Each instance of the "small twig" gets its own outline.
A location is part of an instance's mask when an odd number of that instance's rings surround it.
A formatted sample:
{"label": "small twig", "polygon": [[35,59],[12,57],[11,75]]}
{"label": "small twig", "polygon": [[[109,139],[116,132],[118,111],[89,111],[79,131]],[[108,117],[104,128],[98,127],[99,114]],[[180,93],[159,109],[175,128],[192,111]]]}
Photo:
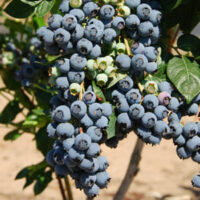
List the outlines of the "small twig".
{"label": "small twig", "polygon": [[63,200],[67,200],[64,189],[63,184],[61,180],[62,179],[57,176],[59,186],[60,192],[62,196],[62,198]]}
{"label": "small twig", "polygon": [[82,100],[84,88],[84,80],[81,84],[81,90],[79,94],[79,100]]}
{"label": "small twig", "polygon": [[115,196],[113,200],[122,200],[124,197],[129,188],[130,185],[133,179],[137,174],[139,170],[139,164],[141,159],[141,155],[144,144],[139,138],[138,138],[133,152],[131,156],[131,159],[125,176]]}
{"label": "small twig", "polygon": [[37,84],[33,84],[33,88],[34,87],[43,91],[47,93],[53,94],[55,91],[49,90],[44,88]]}
{"label": "small twig", "polygon": [[73,200],[73,196],[70,183],[68,178],[67,175],[64,179],[65,183],[65,185],[67,192],[68,198],[69,200]]}
{"label": "small twig", "polygon": [[124,41],[127,51],[127,53],[130,57],[131,53],[130,46],[129,47],[128,41],[125,37],[124,39]]}

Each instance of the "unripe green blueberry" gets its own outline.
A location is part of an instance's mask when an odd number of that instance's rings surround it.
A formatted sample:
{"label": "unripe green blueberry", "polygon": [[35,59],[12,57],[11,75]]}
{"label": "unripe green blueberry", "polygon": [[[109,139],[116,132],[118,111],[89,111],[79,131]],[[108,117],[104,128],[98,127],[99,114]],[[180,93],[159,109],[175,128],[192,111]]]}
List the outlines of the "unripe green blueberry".
{"label": "unripe green blueberry", "polygon": [[69,88],[70,88],[70,91],[71,95],[75,95],[74,96],[80,93],[81,89],[81,86],[77,83],[72,83]]}
{"label": "unripe green blueberry", "polygon": [[105,74],[107,74],[107,76],[111,78],[115,76],[116,76],[116,74],[117,68],[116,68],[112,66],[108,66],[106,70],[105,69]]}
{"label": "unripe green blueberry", "polygon": [[102,57],[97,59],[97,64],[99,69],[104,71],[107,67],[108,66],[107,61],[105,58],[106,57]]}
{"label": "unripe green blueberry", "polygon": [[125,53],[126,49],[126,47],[124,43],[117,43],[116,48],[117,54],[121,54]]}
{"label": "unripe green blueberry", "polygon": [[114,62],[114,59],[110,56],[106,56],[105,59],[107,61],[107,65],[110,66],[111,65],[112,66]]}
{"label": "unripe green blueberry", "polygon": [[106,74],[102,73],[100,74],[98,74],[96,78],[97,82],[98,85],[102,87],[103,86],[105,86],[108,81],[108,76]]}
{"label": "unripe green blueberry", "polygon": [[145,85],[145,90],[147,93],[154,94],[157,92],[158,92],[158,86],[156,82],[154,81],[147,81]]}
{"label": "unripe green blueberry", "polygon": [[81,7],[82,3],[82,0],[70,0],[70,6],[73,8],[77,8]]}
{"label": "unripe green blueberry", "polygon": [[92,59],[89,59],[87,62],[87,66],[86,66],[89,71],[94,71],[97,67],[96,61]]}
{"label": "unripe green blueberry", "polygon": [[131,11],[129,7],[127,6],[123,6],[125,5],[119,7],[119,13],[122,17],[126,17],[130,15],[131,13]]}

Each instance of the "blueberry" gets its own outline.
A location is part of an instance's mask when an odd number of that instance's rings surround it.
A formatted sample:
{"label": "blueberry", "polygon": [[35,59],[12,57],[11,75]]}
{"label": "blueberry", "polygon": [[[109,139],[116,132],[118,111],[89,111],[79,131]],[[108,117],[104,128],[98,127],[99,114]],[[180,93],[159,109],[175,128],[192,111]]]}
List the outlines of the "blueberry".
{"label": "blueberry", "polygon": [[47,127],[47,131],[48,137],[55,139],[56,139],[57,135],[56,134],[56,127],[57,125],[54,121],[53,123],[49,123]]}
{"label": "blueberry", "polygon": [[199,105],[197,103],[193,103],[188,107],[187,111],[188,115],[196,115],[199,111]]}
{"label": "blueberry", "polygon": [[137,15],[138,15],[140,19],[144,20],[148,20],[150,17],[152,11],[151,7],[147,4],[143,3],[144,4],[140,4],[137,8]]}
{"label": "blueberry", "polygon": [[91,138],[92,142],[99,142],[102,138],[103,134],[100,128],[97,128],[96,126],[92,126],[87,129],[87,133]]}
{"label": "blueberry", "polygon": [[138,27],[138,32],[140,36],[144,37],[148,37],[152,35],[153,31],[153,24],[151,22],[147,21],[140,23]]}
{"label": "blueberry", "polygon": [[70,110],[67,106],[63,105],[59,106],[52,112],[52,119],[56,121],[57,122],[63,123],[69,121],[71,118],[71,114]]}
{"label": "blueberry", "polygon": [[87,112],[87,108],[84,102],[78,100],[78,101],[73,102],[71,105],[71,112],[74,117],[78,119],[82,118],[86,113]]}
{"label": "blueberry", "polygon": [[86,114],[85,115],[81,120],[81,122],[80,120],[81,124],[85,127],[89,127],[93,125],[94,124],[91,118]]}
{"label": "blueberry", "polygon": [[186,141],[185,137],[181,134],[181,135],[173,139],[174,144],[180,146],[181,146],[185,145]]}
{"label": "blueberry", "polygon": [[144,52],[145,48],[143,44],[139,42],[134,42],[132,46],[131,45],[131,50],[133,54],[144,54]]}
{"label": "blueberry", "polygon": [[162,137],[163,136],[157,135],[151,135],[148,139],[144,140],[145,142],[149,144],[156,145],[160,144]]}
{"label": "blueberry", "polygon": [[99,29],[104,30],[104,26],[103,22],[94,18],[92,18],[88,23],[88,25],[92,25],[92,24],[98,27]]}
{"label": "blueberry", "polygon": [[129,110],[129,105],[126,99],[127,98],[119,98],[116,103],[116,107],[118,111],[118,112],[123,113],[124,112],[128,112]]}
{"label": "blueberry", "polygon": [[77,83],[81,84],[82,82],[83,80],[84,82],[85,76],[85,72],[83,71],[77,72],[79,71],[69,71],[68,74],[68,79],[70,83]]}
{"label": "blueberry", "polygon": [[137,129],[136,134],[141,138],[144,140],[149,138],[150,137],[152,133],[150,129],[146,128],[143,126],[139,126]]}
{"label": "blueberry", "polygon": [[83,100],[85,103],[86,104],[91,104],[95,103],[96,99],[96,94],[94,92],[90,91],[86,91],[83,95]]}
{"label": "blueberry", "polygon": [[156,121],[153,131],[153,132],[155,135],[159,135],[162,136],[162,135],[166,137],[167,136],[169,132],[169,128],[166,122],[164,121],[159,120],[157,121]]}
{"label": "blueberry", "polygon": [[101,51],[101,47],[99,45],[95,44],[91,50],[89,54],[89,57],[93,59],[95,59],[101,56],[102,52]]}
{"label": "blueberry", "polygon": [[116,31],[112,28],[108,28],[104,30],[104,42],[110,44],[114,41],[117,36],[117,35]]}
{"label": "blueberry", "polygon": [[85,159],[87,158],[83,159],[79,165],[79,168],[85,171],[91,171],[94,167],[94,165],[93,160],[89,159]]}
{"label": "blueberry", "polygon": [[100,14],[101,18],[108,20],[112,18],[115,14],[115,10],[114,7],[113,7],[110,5],[106,5],[102,6],[100,10]]}
{"label": "blueberry", "polygon": [[110,117],[108,116],[112,115],[113,109],[112,110],[112,105],[109,103],[104,103],[102,104],[103,110],[103,115],[107,117]]}
{"label": "blueberry", "polygon": [[78,164],[79,164],[84,160],[85,156],[85,155],[84,151],[78,150],[72,147],[68,152],[69,159],[74,162]]}
{"label": "blueberry", "polygon": [[87,134],[84,133],[77,135],[75,139],[75,147],[80,150],[87,150],[89,147],[91,143],[91,137]]}
{"label": "blueberry", "polygon": [[141,54],[138,54],[134,56],[131,61],[131,65],[134,70],[139,71],[144,71],[148,62],[148,61],[145,55]]}
{"label": "blueberry", "polygon": [[86,16],[95,17],[98,13],[98,5],[96,3],[92,2],[90,2],[86,3],[83,7],[83,10]]}
{"label": "blueberry", "polygon": [[200,188],[200,175],[197,175],[193,177],[192,181],[192,185],[195,187]]}
{"label": "blueberry", "polygon": [[131,68],[131,60],[129,56],[124,54],[121,54],[117,56],[115,62],[115,63],[119,69],[123,70],[121,71],[125,71],[129,70],[130,66]]}
{"label": "blueberry", "polygon": [[59,147],[55,149],[53,156],[54,160],[56,164],[61,165],[63,164],[63,159],[65,152],[63,148],[61,147]]}
{"label": "blueberry", "polygon": [[143,104],[146,109],[151,110],[155,109],[157,107],[159,103],[158,99],[155,95],[151,94],[149,94],[145,96],[143,100]]}
{"label": "blueberry", "polygon": [[23,64],[22,67],[22,73],[24,77],[24,78],[28,78],[28,79],[33,77],[36,71],[35,70],[33,66],[29,64]]}
{"label": "blueberry", "polygon": [[58,124],[58,125],[56,129],[56,132],[59,137],[64,138],[68,138],[73,136],[75,130],[73,125],[70,123],[62,123]]}
{"label": "blueberry", "polygon": [[177,98],[173,97],[172,97],[168,105],[168,109],[173,111],[175,111],[173,112],[178,111],[180,104]]}
{"label": "blueberry", "polygon": [[103,106],[101,104],[97,103],[92,103],[94,104],[89,105],[89,114],[92,119],[99,119],[103,114]]}
{"label": "blueberry", "polygon": [[192,160],[195,162],[200,163],[200,151],[195,151],[197,152],[193,152],[192,156]]}
{"label": "blueberry", "polygon": [[125,22],[123,18],[121,17],[115,17],[112,22],[112,26],[114,29],[121,30],[125,28]]}
{"label": "blueberry", "polygon": [[157,120],[156,116],[152,113],[150,112],[148,112],[144,114],[142,118],[142,124],[143,124],[145,128],[153,128]]}
{"label": "blueberry", "polygon": [[71,39],[74,43],[75,42],[79,40],[83,37],[84,33],[84,28],[79,24],[77,24],[75,28],[71,33]]}
{"label": "blueberry", "polygon": [[141,0],[125,0],[125,4],[132,9],[134,9],[138,7],[141,3]]}
{"label": "blueberry", "polygon": [[97,196],[99,193],[100,188],[95,184],[90,188],[84,188],[84,191],[87,196],[92,198]]}
{"label": "blueberry", "polygon": [[63,148],[67,151],[69,151],[70,147],[71,149],[74,144],[75,140],[74,138],[69,138],[64,140],[63,141]]}
{"label": "blueberry", "polygon": [[126,113],[122,113],[117,116],[117,123],[119,126],[120,130],[125,131],[131,128],[132,126],[132,122],[127,113],[125,112]]}
{"label": "blueberry", "polygon": [[59,60],[57,61],[57,65],[59,70],[61,71],[59,72],[66,73],[70,71],[70,63],[69,59],[65,58],[61,60]]}
{"label": "blueberry", "polygon": [[57,176],[61,177],[65,177],[68,173],[68,171],[67,167],[66,167],[63,165],[56,165],[54,168],[55,172],[57,175]]}
{"label": "blueberry", "polygon": [[69,88],[69,83],[67,77],[58,77],[56,80],[56,86],[58,89],[65,90]]}
{"label": "blueberry", "polygon": [[132,89],[128,92],[127,92],[125,96],[127,100],[130,104],[136,104],[140,103],[141,99],[141,95],[138,89]]}
{"label": "blueberry", "polygon": [[54,33],[54,38],[57,44],[62,44],[60,45],[66,44],[68,43],[71,37],[70,33],[64,29],[62,28],[57,29]]}
{"label": "blueberry", "polygon": [[173,90],[172,86],[169,82],[165,81],[160,83],[159,82],[159,87],[158,85],[160,92],[169,92],[167,93],[171,94]]}
{"label": "blueberry", "polygon": [[53,157],[55,150],[53,149],[51,150],[47,153],[45,158],[47,163],[51,166],[53,166],[51,167],[55,166],[56,163],[55,162]]}
{"label": "blueberry", "polygon": [[157,63],[155,62],[148,62],[145,69],[146,72],[151,74],[157,71],[158,67]]}
{"label": "blueberry", "polygon": [[70,7],[69,0],[63,0],[62,3],[61,3],[59,8],[61,12],[66,13],[68,13],[70,9]]}
{"label": "blueberry", "polygon": [[140,20],[137,15],[132,14],[128,16],[125,21],[126,25],[127,28],[130,29],[137,29],[137,28],[140,24]]}
{"label": "blueberry", "polygon": [[103,172],[98,172],[96,175],[96,184],[101,188],[105,188],[109,182],[111,178],[110,178],[109,174],[105,171]]}
{"label": "blueberry", "polygon": [[90,188],[95,184],[96,180],[96,175],[91,175],[86,173],[82,173],[84,174],[81,174],[80,179],[80,183],[86,188]]}
{"label": "blueberry", "polygon": [[126,78],[120,80],[117,85],[120,91],[125,92],[127,92],[132,89],[132,88],[134,84],[134,83],[131,77],[127,76]]}
{"label": "blueberry", "polygon": [[[64,159],[63,157],[64,164],[69,170],[70,171],[72,170],[70,169],[76,167],[76,163],[71,160],[68,155],[69,154],[65,154]],[[71,138],[70,137],[70,139],[71,139]],[[69,140],[69,139],[68,138],[68,140]],[[69,144],[69,146],[70,146],[70,145]]]}
{"label": "blueberry", "polygon": [[183,146],[178,147],[180,146],[178,146],[176,150],[177,151],[177,155],[178,155],[180,159],[186,159],[190,157],[192,156],[190,155],[192,155],[190,151],[189,151]]}
{"label": "blueberry", "polygon": [[156,60],[158,53],[158,51],[154,48],[156,47],[145,47],[145,52],[144,53],[148,60],[148,61],[152,62]]}
{"label": "blueberry", "polygon": [[69,14],[74,15],[77,19],[79,23],[82,23],[83,22],[85,18],[85,14],[84,13],[81,9],[74,9],[70,10]]}
{"label": "blueberry", "polygon": [[95,122],[95,126],[97,126],[99,128],[104,129],[108,127],[108,122],[109,124],[108,118],[104,116],[102,116]]}
{"label": "blueberry", "polygon": [[98,156],[100,157],[97,157],[97,159],[99,163],[99,171],[104,171],[108,168],[109,164],[109,163],[106,157],[102,156]]}
{"label": "blueberry", "polygon": [[117,99],[124,98],[125,98],[125,96],[117,90],[113,90],[113,92],[111,94],[113,102],[115,103],[119,100]]}
{"label": "blueberry", "polygon": [[83,56],[79,54],[76,53],[74,54],[70,57],[70,64],[73,69],[78,70],[84,70],[82,69],[86,66],[87,62],[87,59]]}
{"label": "blueberry", "polygon": [[162,15],[160,11],[156,10],[152,10],[149,16],[149,19],[153,24],[155,26],[159,25],[161,21],[162,17]]}
{"label": "blueberry", "polygon": [[143,117],[145,111],[143,106],[139,104],[133,104],[129,109],[129,114],[132,119],[139,119]]}
{"label": "blueberry", "polygon": [[196,135],[196,136],[193,137],[187,140],[189,141],[186,142],[186,146],[187,148],[190,152],[194,152],[198,150],[199,150],[200,144],[200,137]]}
{"label": "blueberry", "polygon": [[66,14],[63,18],[62,20],[62,24],[65,29],[70,31],[71,30],[75,29],[75,28],[77,24],[77,20],[75,16],[70,14]]}
{"label": "blueberry", "polygon": [[145,47],[149,47],[150,46],[152,42],[151,37],[143,37],[139,39],[139,42],[143,44]]}
{"label": "blueberry", "polygon": [[89,54],[91,51],[93,47],[93,46],[92,42],[84,38],[83,38],[77,42],[77,51],[82,54],[85,55]]}
{"label": "blueberry", "polygon": [[168,111],[166,107],[162,105],[157,106],[154,110],[154,113],[159,121],[160,120],[161,120],[165,118],[166,116],[167,118],[168,112]]}
{"label": "blueberry", "polygon": [[62,20],[62,16],[58,14],[53,14],[53,15],[49,17],[48,22],[49,27],[54,30],[59,29],[61,26]]}
{"label": "blueberry", "polygon": [[86,26],[85,31],[85,35],[87,39],[93,42],[98,43],[100,42],[104,35],[103,29],[102,31],[97,25],[93,24]]}
{"label": "blueberry", "polygon": [[101,149],[100,151],[100,147],[98,143],[91,143],[89,147],[86,152],[86,157],[91,158],[93,157],[97,157],[100,153]]}
{"label": "blueberry", "polygon": [[173,122],[169,125],[170,131],[170,132],[172,135],[172,137],[176,137],[180,136],[183,132],[183,128],[181,124],[178,122]]}

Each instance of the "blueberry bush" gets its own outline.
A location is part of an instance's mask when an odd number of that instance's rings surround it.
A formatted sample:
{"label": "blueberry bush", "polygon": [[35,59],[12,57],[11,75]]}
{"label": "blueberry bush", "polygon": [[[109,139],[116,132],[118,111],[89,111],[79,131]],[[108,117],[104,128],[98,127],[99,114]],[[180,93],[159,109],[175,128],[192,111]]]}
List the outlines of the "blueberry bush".
{"label": "blueberry bush", "polygon": [[[8,100],[8,104],[3,109],[0,115],[0,123],[6,126],[12,126],[13,130],[5,135],[4,139],[13,141],[27,133],[32,134],[38,150],[44,155],[44,159],[39,163],[24,168],[17,174],[16,179],[25,178],[25,187],[33,185],[35,195],[40,194],[52,180],[52,174],[56,174],[61,191],[64,200],[73,198],[68,180],[68,176],[74,179],[76,188],[84,191],[89,200],[100,194],[100,190],[107,187],[111,178],[106,170],[109,166],[109,161],[101,153],[100,145],[104,143],[111,148],[117,148],[118,143],[129,134],[136,134],[138,138],[126,175],[114,199],[118,200],[122,199],[128,189],[131,179],[127,182],[127,177],[136,175],[144,143],[153,145],[159,145],[162,139],[172,140],[177,149],[176,154],[181,160],[190,158],[195,162],[200,163],[200,123],[198,119],[200,98],[200,39],[191,33],[200,21],[200,2],[192,0],[66,0],[4,0],[1,6],[0,14],[2,19],[1,25],[5,27],[7,31],[0,34],[0,65],[2,84],[0,95]],[[191,179],[194,187],[200,188],[200,174]],[[189,116],[197,115],[196,121],[189,121],[184,124],[182,120],[184,116]],[[23,116],[23,120],[16,123],[15,119],[20,112]],[[67,197],[63,184],[63,179],[66,185]]]}

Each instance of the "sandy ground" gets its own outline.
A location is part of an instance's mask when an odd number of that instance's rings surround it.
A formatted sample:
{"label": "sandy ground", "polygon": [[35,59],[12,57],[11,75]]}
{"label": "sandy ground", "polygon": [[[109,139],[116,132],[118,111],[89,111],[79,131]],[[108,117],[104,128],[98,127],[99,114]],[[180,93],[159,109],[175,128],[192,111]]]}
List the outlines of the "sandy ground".
{"label": "sandy ground", "polygon": [[[200,192],[193,189],[190,183],[192,178],[200,169],[199,165],[189,160],[182,161],[177,157],[175,147],[171,141],[165,141],[163,140],[159,146],[153,147],[147,144],[145,147],[142,154],[142,160],[140,164],[140,171],[132,183],[124,200],[152,200],[167,195],[180,197],[177,200],[200,200]],[[34,196],[32,189],[32,187],[28,187],[27,189],[23,190],[24,179],[15,181],[14,179],[18,171],[19,171],[24,167],[38,162],[42,159],[42,155],[36,150],[32,135],[25,134],[14,142],[5,142],[3,139],[4,135],[11,129],[0,126],[0,163],[1,161],[0,170],[1,173],[0,178],[0,200],[61,200],[56,178],[51,182],[46,190],[40,196]],[[117,149],[111,149],[103,145],[102,148],[102,154],[108,158],[110,162],[110,166],[108,170],[112,178],[108,188],[100,192],[100,196],[95,199],[98,200],[111,200],[116,192],[125,174],[133,148],[137,138],[134,133],[130,133],[128,137],[122,141],[120,143]],[[71,181],[74,195],[74,200],[84,200],[85,198],[84,193],[76,189],[75,189],[73,181]],[[0,96],[0,111],[6,102]],[[176,200],[175,198],[167,200]]]}

